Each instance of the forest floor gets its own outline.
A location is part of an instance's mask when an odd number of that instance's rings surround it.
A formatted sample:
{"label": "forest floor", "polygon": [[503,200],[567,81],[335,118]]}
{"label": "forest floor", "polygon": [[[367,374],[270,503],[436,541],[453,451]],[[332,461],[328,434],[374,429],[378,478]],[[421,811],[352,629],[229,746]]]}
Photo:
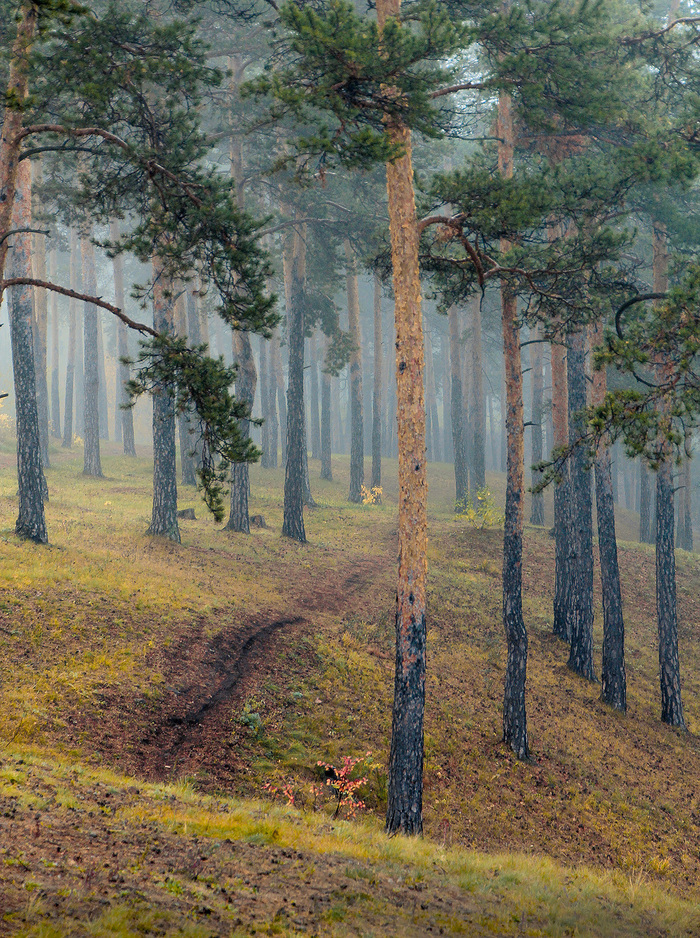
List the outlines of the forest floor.
{"label": "forest floor", "polygon": [[[382,506],[347,503],[347,460],[334,460],[335,483],[321,483],[312,461],[312,485],[319,507],[306,512],[307,546],[280,538],[283,471],[252,469],[251,512],[264,514],[268,527],[246,537],[225,532],[208,519],[193,490],[182,489],[181,507],[196,506],[197,521],[181,521],[181,546],[145,537],[150,511],[150,467],[147,459],[126,460],[108,445],[103,480],[83,478],[81,453],[52,452],[47,513],[51,547],[41,548],[15,540],[16,480],[10,459],[0,459],[0,935],[318,935],[700,935],[700,589],[700,556],[677,552],[680,648],[687,735],[659,723],[653,548],[634,543],[635,516],[619,512],[620,557],[627,628],[628,715],[613,714],[599,702],[599,688],[568,672],[566,648],[550,634],[554,549],[547,530],[527,528],[524,546],[524,607],[530,638],[528,706],[533,763],[519,764],[500,743],[501,702],[505,655],[500,618],[501,530],[474,530],[453,513],[451,466],[430,466],[430,566],[424,841],[382,835],[393,681],[393,601],[396,549],[396,466],[387,461]],[[335,800],[319,762],[340,767],[346,757],[357,758],[365,808],[355,820],[334,817]],[[602,619],[597,591],[596,660],[600,662]],[[494,475],[488,484],[500,499],[504,480]]]}

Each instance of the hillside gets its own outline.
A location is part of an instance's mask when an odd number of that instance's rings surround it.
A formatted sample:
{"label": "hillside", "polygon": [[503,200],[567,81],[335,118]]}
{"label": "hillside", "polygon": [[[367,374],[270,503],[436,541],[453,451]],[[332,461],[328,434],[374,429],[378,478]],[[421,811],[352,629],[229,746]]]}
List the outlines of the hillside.
{"label": "hillside", "polygon": [[[519,765],[500,744],[500,709],[505,651],[500,620],[500,531],[475,531],[451,513],[451,467],[431,465],[429,630],[424,843],[387,840],[380,832],[385,799],[393,668],[393,586],[397,534],[395,465],[386,463],[383,505],[354,507],[346,502],[347,465],[334,461],[335,484],[311,481],[320,507],[307,513],[308,546],[281,540],[282,471],[253,469],[251,511],[263,514],[269,527],[246,537],[228,535],[206,518],[192,491],[181,492],[181,506],[196,505],[198,520],[182,522],[182,546],[145,538],[150,508],[149,462],[107,456],[104,480],[83,479],[80,458],[56,451],[48,476],[50,549],[19,543],[13,538],[16,481],[9,455],[0,471],[0,830],[0,933],[33,935],[230,934],[338,934],[689,935],[699,934],[700,809],[695,780],[700,775],[699,573],[698,556],[678,553],[680,653],[689,734],[680,734],[658,723],[653,549],[623,540],[620,551],[627,628],[628,716],[610,713],[598,702],[598,690],[567,671],[565,647],[550,635],[553,544],[546,531],[528,529],[524,549],[524,605],[530,636],[528,705],[534,764]],[[367,806],[356,822],[333,819],[334,800],[318,762],[340,767],[345,757],[361,758],[356,771],[369,779],[359,792]],[[620,536],[632,537],[635,521],[621,512]],[[595,638],[600,661],[601,619],[598,601]],[[502,479],[488,479],[500,497]]]}

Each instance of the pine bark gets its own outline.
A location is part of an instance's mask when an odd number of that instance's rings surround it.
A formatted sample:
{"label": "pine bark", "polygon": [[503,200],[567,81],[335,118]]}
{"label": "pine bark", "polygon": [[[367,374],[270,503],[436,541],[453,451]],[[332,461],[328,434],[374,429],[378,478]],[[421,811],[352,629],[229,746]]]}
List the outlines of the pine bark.
{"label": "pine bark", "polygon": [[311,419],[310,423],[311,437],[311,458],[320,460],[321,456],[319,398],[318,359],[318,343],[317,334],[313,333],[309,341],[310,362],[309,377],[309,388]]}
{"label": "pine bark", "polygon": [[[531,333],[534,344],[530,345],[531,379],[532,396],[531,409],[532,435],[532,461],[533,467],[543,460],[543,392],[544,388],[543,369],[543,362],[542,327],[539,323]],[[544,493],[534,491],[541,480],[542,472],[533,468],[531,479],[533,491],[531,505],[530,524],[538,526],[543,526],[545,522],[544,511]]]}
{"label": "pine bark", "polygon": [[[568,616],[570,621],[571,646],[568,667],[588,680],[596,680],[593,659],[593,566],[591,477],[586,465],[585,448],[578,446],[570,458],[570,517],[571,523],[568,566],[570,581]],[[582,330],[571,335],[568,356],[569,422],[570,443],[575,445],[585,429],[585,418],[580,415],[587,405],[587,377],[586,370],[587,332]]]}
{"label": "pine bark", "polygon": [[[321,377],[321,478],[327,481],[332,481],[332,444],[331,421],[331,375],[322,367]],[[326,354],[330,340],[326,338]]]}
{"label": "pine bark", "polygon": [[277,389],[276,350],[279,341],[276,330],[270,341],[268,356],[268,371],[266,379],[268,386],[268,416],[269,468],[277,468],[278,460],[278,448],[279,426],[277,404]]}
{"label": "pine bark", "polygon": [[[64,407],[64,429],[62,447],[68,448],[72,447],[73,431],[75,370],[77,335],[77,300],[69,298],[69,330],[67,356]],[[71,229],[70,242],[70,283],[72,289],[78,290],[78,244],[76,232]]]}
{"label": "pine bark", "polygon": [[[237,399],[245,403],[249,415],[252,411],[257,381],[256,368],[249,333],[236,331],[233,334],[233,355],[237,369],[235,389]],[[233,463],[232,468],[230,498],[230,515],[225,529],[241,533],[250,534],[248,497],[249,493],[249,467],[247,462]],[[247,439],[250,434],[250,419],[244,419],[238,422],[242,436]]]}
{"label": "pine bark", "polygon": [[374,351],[372,433],[372,458],[371,485],[372,489],[381,488],[381,454],[382,430],[381,424],[382,402],[382,318],[381,295],[381,281],[378,273],[375,273],[373,284],[373,331]]}
{"label": "pine bark", "polygon": [[270,468],[269,408],[269,374],[267,340],[261,335],[259,341],[259,358],[261,413],[263,421],[261,432],[261,451],[260,464],[262,468]]}
{"label": "pine bark", "polygon": [[[84,475],[98,478],[102,477],[100,448],[99,379],[98,354],[98,333],[97,310],[94,304],[84,303],[83,319],[84,341],[83,366],[84,416]],[[96,284],[94,247],[88,238],[81,238],[82,278],[84,292],[94,297],[97,291]]]}
{"label": "pine bark", "polygon": [[304,391],[304,322],[306,241],[300,232],[296,231],[291,240],[285,279],[288,283],[287,323],[289,355],[286,446],[287,452],[285,476],[283,520],[283,535],[301,542],[306,542],[303,511],[304,503],[304,454],[305,450]]}
{"label": "pine bark", "polygon": [[[34,304],[33,287],[16,285],[9,290],[9,315],[16,416],[19,510],[14,532],[18,537],[45,544],[48,540],[44,509],[44,501],[47,491],[42,465],[40,432],[36,393],[33,332]],[[12,220],[12,228],[31,228],[31,174],[28,160],[21,164],[16,176],[15,209]],[[21,233],[12,236],[12,253],[9,259],[9,277],[32,277],[31,234]]]}
{"label": "pine bark", "polygon": [[345,239],[344,245],[346,262],[349,334],[352,344],[349,366],[350,384],[350,411],[351,439],[349,501],[359,503],[362,499],[362,488],[364,484],[364,439],[362,385],[362,346],[358,281],[355,256],[349,241]]}
{"label": "pine bark", "polygon": [[[625,638],[620,579],[616,538],[611,456],[609,447],[602,444],[597,449],[595,461],[596,506],[602,592],[603,618],[603,644],[601,678],[601,700],[613,708],[625,712],[627,707],[626,700]],[[605,369],[593,373],[592,404],[597,407],[602,404],[607,390]],[[603,330],[599,325],[591,329],[592,344],[601,344]]]}
{"label": "pine bark", "polygon": [[[51,421],[51,436],[60,441],[61,437],[60,392],[59,389],[59,364],[60,358],[59,339],[58,294],[52,292],[50,308],[51,330]],[[57,258],[55,247],[50,253],[50,275],[52,282],[56,282],[57,270]]]}
{"label": "pine bark", "polygon": [[97,329],[97,339],[99,386],[98,406],[99,413],[100,440],[109,441],[109,406],[107,392],[104,341],[102,317],[100,311],[96,309]]}
{"label": "pine bark", "polygon": [[[153,452],[154,458],[152,519],[146,534],[167,538],[177,543],[181,542],[177,513],[177,480],[175,407],[172,393],[169,388],[163,386],[156,389],[152,396],[153,412]],[[154,261],[154,329],[160,333],[172,334],[174,330],[174,314],[172,298],[166,294],[166,286],[163,281],[157,257]]]}
{"label": "pine bark", "polygon": [[[570,469],[568,459],[562,467],[560,480],[555,484],[554,495],[555,575],[555,585],[553,633],[566,642],[571,642],[570,622],[567,613],[569,605],[568,592],[570,588],[569,560],[570,524]],[[555,450],[569,445],[567,356],[565,344],[556,343],[551,345],[552,397],[553,440]]]}
{"label": "pine bark", "polygon": [[463,405],[460,335],[460,320],[458,308],[453,304],[448,311],[449,333],[451,393],[450,398],[450,415],[451,419],[455,483],[455,502],[456,506],[464,505],[469,492]]}
{"label": "pine bark", "polygon": [[[49,399],[47,373],[48,319],[48,295],[46,290],[35,289],[33,335],[36,378],[36,390],[42,462],[44,468],[50,467],[49,444]],[[33,251],[32,266],[36,279],[47,281],[46,236],[42,234],[35,234],[33,238]],[[34,174],[34,182],[38,187],[42,181],[42,172],[41,159],[32,164]],[[34,228],[38,227],[35,221]]]}
{"label": "pine bark", "polygon": [[[399,562],[396,609],[396,662],[386,824],[387,832],[422,833],[423,730],[425,701],[426,637],[427,523],[427,476],[426,472],[423,340],[418,252],[419,236],[416,221],[410,130],[388,118],[386,125],[388,137],[403,150],[403,156],[387,166],[387,183],[395,302],[399,484]],[[378,0],[377,9],[379,26],[382,30],[387,19],[399,16],[399,0]]]}

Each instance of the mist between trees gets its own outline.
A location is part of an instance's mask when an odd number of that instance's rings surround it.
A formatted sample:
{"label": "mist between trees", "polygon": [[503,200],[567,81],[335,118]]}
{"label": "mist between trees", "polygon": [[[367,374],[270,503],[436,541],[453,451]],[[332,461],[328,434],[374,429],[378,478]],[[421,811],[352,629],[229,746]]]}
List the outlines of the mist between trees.
{"label": "mist between trees", "polygon": [[[550,526],[557,545],[552,629],[569,647],[569,667],[590,682],[600,680],[603,701],[626,710],[624,635],[614,507],[639,512],[639,539],[656,545],[661,720],[683,729],[673,544],[692,551],[696,470],[692,455],[697,422],[700,271],[697,262],[700,20],[692,3],[642,10],[630,3],[414,2],[379,0],[373,10],[341,1],[277,5],[276,0],[89,3],[27,0],[0,4],[6,106],[0,155],[0,262],[5,303],[0,362],[17,435],[20,536],[47,543],[44,500],[51,497],[51,460],[56,448],[84,447],[84,474],[101,478],[100,444],[121,442],[125,457],[154,453],[152,534],[178,541],[177,491],[199,485],[207,506],[228,530],[250,533],[248,462],[285,466],[283,535],[305,542],[304,511],[314,504],[314,480],[332,478],[334,455],[350,456],[349,502],[381,497],[383,460],[397,460],[399,477],[396,682],[388,792],[387,830],[421,832],[426,626],[427,462],[453,463],[456,511],[487,501],[486,473],[506,474],[502,618],[508,650],[503,713],[504,742],[522,759],[530,758],[526,713],[527,627],[522,608],[522,545],[524,525]],[[594,497],[604,615],[603,664],[593,661]],[[554,487],[554,515],[545,514],[542,486]],[[525,492],[532,486],[531,517],[524,518]]]}

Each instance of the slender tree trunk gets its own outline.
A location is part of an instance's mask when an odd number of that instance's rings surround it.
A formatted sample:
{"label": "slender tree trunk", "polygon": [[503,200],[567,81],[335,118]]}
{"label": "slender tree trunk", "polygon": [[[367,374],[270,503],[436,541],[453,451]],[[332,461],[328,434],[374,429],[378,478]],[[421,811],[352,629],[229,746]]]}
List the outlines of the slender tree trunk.
{"label": "slender tree trunk", "polygon": [[[134,433],[133,411],[132,407],[124,408],[129,402],[129,396],[126,390],[126,385],[130,378],[129,367],[122,362],[129,354],[127,325],[119,321],[117,325],[118,360],[117,367],[117,410],[121,427],[123,449],[124,455],[136,457]],[[113,259],[113,270],[115,293],[115,304],[123,310],[125,306],[124,273],[123,257],[119,255]],[[120,234],[118,221],[113,221],[110,230],[110,236],[113,241],[117,240]]]}
{"label": "slender tree trunk", "polygon": [[[196,472],[197,466],[197,459],[194,449],[195,442],[194,421],[189,411],[186,410],[178,414],[177,420],[180,449],[181,485],[195,487],[197,482]],[[174,305],[174,323],[176,331],[180,336],[188,337],[187,297],[185,284],[178,284],[177,291],[178,295]]]}
{"label": "slender tree trunk", "polygon": [[[595,465],[596,502],[603,608],[603,645],[601,679],[601,699],[616,710],[626,711],[626,680],[624,642],[625,638],[616,536],[610,448],[601,444],[596,452]],[[597,406],[602,404],[607,390],[605,369],[593,372],[592,405]],[[602,341],[602,327],[595,326],[591,328],[592,344],[599,345]]]}
{"label": "slender tree trunk", "polygon": [[372,425],[372,464],[371,485],[372,489],[381,488],[381,422],[382,400],[382,318],[381,295],[381,279],[376,271],[374,275],[373,312],[374,342],[373,404]]}
{"label": "slender tree trunk", "polygon": [[[33,326],[34,356],[36,375],[36,390],[42,462],[44,468],[50,467],[49,444],[49,400],[47,376],[48,312],[48,295],[46,290],[35,290],[34,309],[35,318]],[[36,279],[47,281],[46,236],[42,234],[35,234],[33,240],[33,252],[32,265]],[[34,173],[34,183],[39,187],[42,182],[42,170],[41,159],[37,159],[32,165]],[[34,228],[39,227],[34,222]]]}
{"label": "slender tree trunk", "polygon": [[[154,456],[152,520],[146,534],[164,537],[177,543],[181,541],[177,515],[177,480],[175,407],[171,389],[162,385],[153,393],[153,452]],[[172,298],[167,293],[166,286],[163,282],[160,265],[157,256],[154,260],[154,329],[160,333],[172,334],[174,330],[174,314]]]}
{"label": "slender tree trunk", "polygon": [[[331,402],[331,375],[322,366],[321,378],[321,478],[328,481],[332,481],[332,466]],[[330,341],[326,338],[325,349],[326,355]]]}
{"label": "slender tree trunk", "polygon": [[[593,661],[593,566],[591,477],[586,465],[587,456],[583,447],[577,447],[570,459],[570,472],[571,536],[569,553],[570,601],[568,612],[570,619],[571,648],[568,664],[570,669],[591,681],[596,680]],[[582,330],[573,334],[570,339],[568,359],[569,418],[570,444],[576,443],[584,429],[584,418],[577,416],[587,407],[586,332]]]}
{"label": "slender tree trunk", "polygon": [[268,403],[269,425],[268,429],[269,449],[269,468],[277,468],[278,460],[278,447],[279,425],[277,407],[277,370],[276,359],[279,340],[276,330],[270,341],[268,360],[269,364],[267,379],[268,383]]}
{"label": "slender tree trunk", "polygon": [[259,341],[260,390],[261,394],[261,410],[263,422],[261,436],[261,454],[260,463],[262,468],[270,468],[271,462],[270,453],[269,386],[269,371],[267,349],[267,340],[260,335]]}
{"label": "slender tree trunk", "polygon": [[344,245],[346,262],[349,334],[352,345],[349,366],[350,390],[350,415],[351,435],[349,502],[358,503],[362,500],[362,488],[364,484],[364,439],[362,385],[362,341],[360,323],[360,311],[356,260],[349,240],[345,239]]}
{"label": "slender tree trunk", "polygon": [[470,395],[471,437],[469,475],[472,498],[476,501],[477,493],[485,487],[485,408],[483,378],[482,323],[480,295],[472,297],[470,313],[471,325],[471,372]]}
{"label": "slender tree trunk", "polygon": [[[60,358],[59,339],[58,294],[52,292],[50,305],[51,317],[51,346],[52,350],[51,359],[51,435],[56,439],[61,440],[61,435],[60,395],[59,386],[59,364]],[[52,281],[56,282],[57,270],[57,253],[54,247],[50,253],[50,276]]]}
{"label": "slender tree trunk", "polygon": [[304,324],[306,241],[300,232],[296,231],[291,240],[291,252],[288,256],[288,287],[287,322],[289,357],[287,412],[287,456],[285,474],[283,525],[282,534],[301,542],[306,542],[303,512],[304,500],[304,459],[305,441],[304,398]]}
{"label": "slender tree trunk", "polygon": [[102,318],[100,312],[96,309],[97,329],[97,334],[98,340],[97,344],[98,360],[99,388],[98,404],[99,412],[100,440],[109,441],[109,407],[107,395],[107,388]]}
{"label": "slender tree trunk", "polygon": [[[41,450],[35,379],[34,348],[32,329],[34,314],[34,288],[27,286],[14,286],[9,291],[9,315],[14,383],[16,416],[19,510],[15,531],[18,537],[40,543],[49,543],[44,511],[44,500],[47,490],[42,467]],[[15,177],[16,189],[14,195],[15,209],[12,219],[12,229],[31,229],[31,175],[29,161],[23,161]],[[31,236],[27,231],[12,236],[13,248],[9,265],[10,277],[32,277]]]}
{"label": "slender tree trunk", "polygon": [[[528,638],[522,611],[522,545],[524,514],[524,442],[523,391],[519,324],[517,314],[517,300],[507,283],[502,283],[501,294],[504,351],[505,417],[507,445],[506,490],[503,559],[503,620],[508,650],[504,692],[503,723],[503,739],[520,760],[529,758],[525,696],[528,644]],[[511,96],[501,92],[498,103],[498,162],[500,175],[511,179],[513,172],[514,142]],[[508,251],[511,244],[503,239],[500,250]]]}
{"label": "slender tree trunk", "polygon": [[[662,438],[661,443],[663,457],[657,470],[656,483],[656,598],[659,640],[659,667],[662,710],[661,720],[669,725],[685,729],[681,692],[680,669],[679,661],[674,538],[674,511],[673,468],[671,444]],[[653,284],[655,292],[666,292],[668,288],[668,255],[665,225],[655,222],[653,226]],[[658,367],[659,376],[663,380],[669,367],[666,362],[661,362]],[[670,429],[671,416],[665,415],[662,431]]]}
{"label": "slender tree trunk", "polygon": [[[67,355],[66,378],[64,406],[64,420],[63,449],[72,447],[73,433],[74,389],[77,334],[77,300],[69,298],[69,331]],[[71,230],[70,239],[70,282],[72,290],[78,288],[78,247],[77,236],[74,230]]]}
{"label": "slender tree trunk", "polygon": [[679,489],[679,519],[676,540],[676,546],[687,551],[693,551],[692,508],[692,483],[691,460],[691,437],[688,432],[686,436],[684,456],[680,472]]}
{"label": "slender tree trunk", "polygon": [[[255,363],[249,333],[236,331],[233,334],[233,351],[234,361],[238,368],[236,378],[236,398],[245,403],[250,414],[252,410],[257,382]],[[230,498],[231,496],[230,515],[225,529],[241,533],[250,534],[248,502],[249,484],[248,462],[233,463],[232,469]],[[250,431],[250,420],[240,420],[239,425],[242,436],[248,439]]]}
{"label": "slender tree trunk", "polygon": [[[543,418],[543,362],[542,327],[539,323],[531,333],[531,337],[534,341],[530,348],[532,399],[532,462],[535,466],[543,460],[543,430],[542,426]],[[533,468],[531,479],[533,491],[531,503],[530,523],[539,526],[543,526],[545,521],[544,514],[544,496],[542,492],[538,493],[534,491],[541,480],[542,472]]]}
{"label": "slender tree trunk", "polygon": [[431,334],[426,330],[425,337],[425,348],[424,352],[425,358],[426,390],[427,415],[430,419],[430,431],[428,438],[431,448],[430,458],[434,461],[440,461],[440,431],[437,407],[437,398],[433,347]]}
{"label": "slender tree trunk", "polygon": [[311,419],[311,451],[313,459],[321,459],[319,399],[318,360],[318,343],[317,334],[313,333],[309,343],[310,355],[309,389],[310,393]]}
{"label": "slender tree trunk", "polygon": [[[555,588],[553,633],[566,642],[571,642],[570,622],[567,613],[569,605],[568,594],[570,587],[569,563],[570,521],[570,469],[568,459],[562,467],[561,478],[556,484],[554,490],[555,577]],[[557,343],[551,345],[553,439],[555,450],[569,445],[567,357],[565,345]]]}
{"label": "slender tree trunk", "polygon": [[443,381],[443,453],[445,462],[454,462],[453,440],[450,413],[450,384],[451,380],[450,359],[450,328],[449,319],[444,325],[442,337],[442,359]]}
{"label": "slender tree trunk", "polygon": [[653,476],[651,471],[642,461],[640,471],[640,495],[639,499],[640,511],[640,542],[645,543],[654,543],[654,514],[653,493],[654,489]]}
{"label": "slender tree trunk", "polygon": [[[85,303],[84,308],[83,326],[84,332],[83,381],[85,430],[84,435],[84,464],[83,475],[102,478],[100,451],[99,387],[97,310],[94,304]],[[96,283],[94,247],[88,238],[81,238],[81,251],[83,274],[82,278],[84,291],[93,297],[97,294]]]}
{"label": "slender tree trunk", "polygon": [[461,357],[460,342],[460,325],[458,308],[453,304],[448,311],[450,344],[451,405],[450,409],[454,460],[455,486],[455,502],[457,506],[463,505],[466,501],[468,494],[468,470],[466,456],[463,406]]}
{"label": "slender tree trunk", "polygon": [[[401,147],[403,156],[387,166],[387,180],[395,303],[398,425],[399,495],[399,562],[396,611],[396,663],[386,826],[388,832],[422,833],[423,728],[425,701],[427,540],[427,478],[426,474],[423,341],[418,253],[419,236],[416,221],[410,132],[399,123],[387,118],[386,128],[390,140]],[[399,0],[377,0],[378,25],[382,30],[387,20],[399,16]]]}

